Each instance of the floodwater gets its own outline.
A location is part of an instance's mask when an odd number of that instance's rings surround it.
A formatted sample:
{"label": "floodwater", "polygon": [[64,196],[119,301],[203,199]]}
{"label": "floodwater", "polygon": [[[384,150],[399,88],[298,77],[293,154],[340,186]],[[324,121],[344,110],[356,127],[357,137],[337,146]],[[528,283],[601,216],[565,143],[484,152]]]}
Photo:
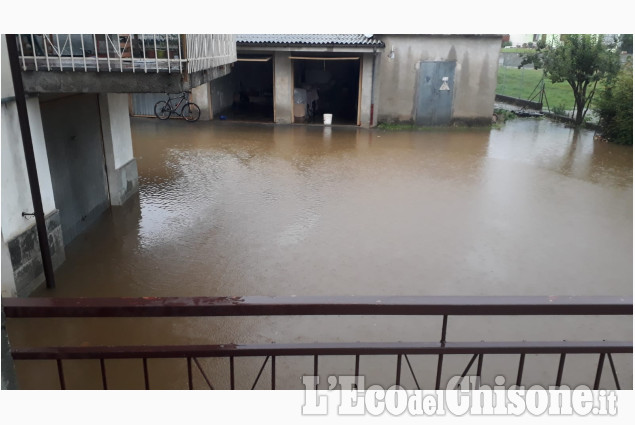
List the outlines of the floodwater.
{"label": "floodwater", "polygon": [[[497,129],[451,129],[393,132],[342,127],[253,125],[132,119],[134,154],[138,161],[140,192],[124,206],[114,209],[66,248],[67,261],[57,270],[57,290],[39,290],[35,296],[86,297],[301,295],[607,295],[632,296],[633,269],[632,148],[594,141],[592,131],[576,131],[546,120],[516,119]],[[9,320],[12,345],[185,344],[356,341],[438,341],[442,319],[434,317],[278,317],[272,318],[94,319]],[[547,317],[449,318],[448,340],[631,340],[632,317]],[[187,388],[184,360],[150,360],[150,379],[152,388]],[[17,362],[22,387],[57,388],[55,362]],[[110,388],[143,388],[143,372],[140,361],[108,361]],[[302,388],[299,375],[312,373],[313,358],[278,358],[278,388]],[[563,383],[593,385],[597,356],[569,355],[564,371]],[[68,388],[100,388],[99,362],[75,361],[66,366]],[[555,381],[559,355],[527,356],[524,384]],[[394,384],[395,357],[362,358],[361,369],[368,383]],[[490,385],[498,373],[515,380],[518,356],[485,356],[482,381]],[[425,389],[434,386],[436,357],[410,356],[419,381]],[[237,387],[250,388],[263,359],[237,359]],[[354,358],[320,358],[320,375],[353,373]],[[216,388],[228,388],[228,360],[202,360]],[[630,355],[614,356],[623,388],[632,388],[632,360]],[[444,360],[444,379],[462,372],[470,356],[453,356]],[[614,388],[607,365],[601,385]],[[268,367],[256,388],[269,388]],[[404,365],[402,385],[415,387]],[[206,388],[203,379],[195,373],[196,388]]]}

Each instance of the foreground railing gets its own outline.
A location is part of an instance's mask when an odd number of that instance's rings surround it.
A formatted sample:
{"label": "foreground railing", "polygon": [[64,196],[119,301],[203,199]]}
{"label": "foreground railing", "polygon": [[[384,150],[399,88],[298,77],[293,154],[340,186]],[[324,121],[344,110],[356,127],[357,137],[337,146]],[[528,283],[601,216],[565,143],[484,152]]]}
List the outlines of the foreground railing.
{"label": "foreground railing", "polygon": [[60,387],[66,389],[63,360],[82,359],[100,360],[102,387],[107,390],[106,359],[140,359],[144,373],[145,388],[149,390],[148,358],[183,358],[187,361],[188,387],[193,390],[193,363],[211,390],[215,387],[199,362],[200,358],[229,357],[230,373],[230,388],[235,389],[235,357],[265,357],[251,388],[255,388],[267,364],[271,366],[271,389],[276,389],[276,358],[283,356],[314,356],[313,375],[318,376],[319,356],[355,356],[355,377],[360,377],[360,356],[383,355],[396,355],[395,385],[401,383],[403,359],[406,363],[418,390],[420,386],[408,355],[437,355],[437,363],[435,389],[440,389],[444,355],[471,354],[471,358],[461,377],[465,377],[477,360],[477,388],[480,381],[484,356],[496,354],[519,354],[516,385],[521,387],[526,354],[561,354],[554,382],[549,384],[560,388],[567,354],[599,354],[593,389],[599,388],[605,360],[608,359],[616,388],[621,389],[612,354],[633,352],[632,341],[567,341],[451,342],[446,340],[449,316],[508,316],[619,315],[632,316],[633,297],[447,297],[265,297],[123,298],[62,299],[50,298],[18,298],[2,299],[6,318],[85,317],[176,317],[229,316],[318,316],[335,315],[410,316],[435,315],[443,317],[439,342],[326,343],[276,344],[253,344],[69,347],[12,348],[13,360],[56,360]]}
{"label": "foreground railing", "polygon": [[18,34],[18,43],[20,63],[23,70],[37,71],[130,72],[156,72],[179,73],[200,71],[236,61],[235,36],[224,34]]}

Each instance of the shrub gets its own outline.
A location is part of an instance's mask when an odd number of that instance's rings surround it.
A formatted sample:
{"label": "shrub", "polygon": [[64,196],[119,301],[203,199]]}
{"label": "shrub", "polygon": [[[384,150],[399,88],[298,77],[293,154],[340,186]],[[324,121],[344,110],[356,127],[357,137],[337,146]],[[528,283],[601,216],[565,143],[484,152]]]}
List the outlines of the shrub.
{"label": "shrub", "polygon": [[546,48],[547,47],[546,40],[541,39],[537,41],[536,46],[538,50],[541,50]]}
{"label": "shrub", "polygon": [[633,145],[633,70],[632,61],[628,61],[623,67],[615,78],[608,82],[600,96],[598,110],[604,138],[615,143]]}
{"label": "shrub", "polygon": [[564,104],[560,104],[558,105],[554,105],[552,108],[552,112],[556,115],[566,116],[566,108]]}

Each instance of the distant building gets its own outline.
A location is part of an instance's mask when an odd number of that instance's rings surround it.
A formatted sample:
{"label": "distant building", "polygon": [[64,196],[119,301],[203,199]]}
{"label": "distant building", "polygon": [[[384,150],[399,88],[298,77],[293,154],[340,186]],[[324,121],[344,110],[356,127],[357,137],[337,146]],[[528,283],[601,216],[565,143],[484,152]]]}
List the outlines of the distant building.
{"label": "distant building", "polygon": [[419,125],[490,124],[494,102],[501,35],[411,35],[313,34],[291,35],[263,34],[238,34],[237,39],[237,60],[230,73],[210,83],[213,116],[228,119],[280,123],[321,123],[325,114],[333,114],[333,123],[371,127],[380,122],[412,123]]}

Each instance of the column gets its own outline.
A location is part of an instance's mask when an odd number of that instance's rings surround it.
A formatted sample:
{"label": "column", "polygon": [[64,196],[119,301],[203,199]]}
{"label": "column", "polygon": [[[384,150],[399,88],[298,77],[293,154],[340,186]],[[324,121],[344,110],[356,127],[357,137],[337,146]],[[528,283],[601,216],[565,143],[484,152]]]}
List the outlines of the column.
{"label": "column", "polygon": [[201,113],[199,120],[203,121],[208,121],[212,119],[212,104],[210,92],[210,83],[205,83],[192,89],[191,101],[199,106]]}
{"label": "column", "polygon": [[134,193],[138,192],[138,171],[136,161],[133,155],[130,121],[128,106],[128,94],[110,93],[99,95],[99,100],[104,148],[111,206],[122,205]]}
{"label": "column", "polygon": [[292,123],[293,107],[293,92],[292,69],[292,62],[289,58],[289,52],[275,52],[274,59],[274,112],[275,122],[281,124],[288,124]]}

